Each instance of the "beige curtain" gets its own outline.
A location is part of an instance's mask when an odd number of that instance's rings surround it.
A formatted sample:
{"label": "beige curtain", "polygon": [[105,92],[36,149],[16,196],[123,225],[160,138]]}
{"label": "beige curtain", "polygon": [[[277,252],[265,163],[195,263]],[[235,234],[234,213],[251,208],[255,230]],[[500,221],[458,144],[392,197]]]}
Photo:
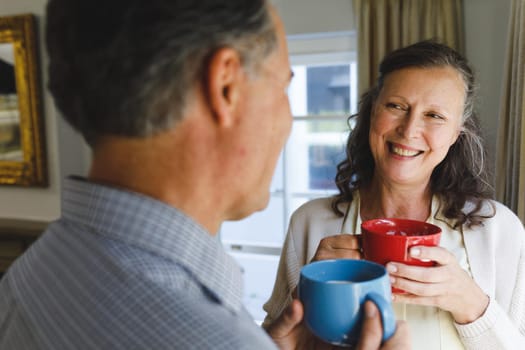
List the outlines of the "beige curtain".
{"label": "beige curtain", "polygon": [[421,40],[434,38],[454,48],[463,53],[464,49],[463,18],[463,11],[462,0],[354,0],[354,9],[357,23],[358,53],[358,91],[360,95],[374,83],[378,75],[378,66],[384,55],[395,49],[408,45]]}
{"label": "beige curtain", "polygon": [[497,199],[507,205],[520,217],[521,221],[525,223],[525,104],[525,11],[525,0],[513,0],[509,28],[509,37],[507,45],[507,55],[504,78],[497,144],[496,169],[496,195]]}

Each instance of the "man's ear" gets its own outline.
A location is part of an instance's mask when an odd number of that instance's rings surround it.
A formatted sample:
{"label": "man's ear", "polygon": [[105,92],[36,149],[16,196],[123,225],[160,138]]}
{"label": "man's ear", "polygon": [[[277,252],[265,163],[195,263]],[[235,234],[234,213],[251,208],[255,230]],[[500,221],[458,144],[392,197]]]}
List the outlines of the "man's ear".
{"label": "man's ear", "polygon": [[237,109],[241,99],[242,84],[245,78],[245,76],[240,57],[238,52],[230,48],[222,48],[213,53],[208,63],[208,69],[206,77],[205,87],[209,101],[210,108],[215,118],[216,122],[228,127],[234,123]]}

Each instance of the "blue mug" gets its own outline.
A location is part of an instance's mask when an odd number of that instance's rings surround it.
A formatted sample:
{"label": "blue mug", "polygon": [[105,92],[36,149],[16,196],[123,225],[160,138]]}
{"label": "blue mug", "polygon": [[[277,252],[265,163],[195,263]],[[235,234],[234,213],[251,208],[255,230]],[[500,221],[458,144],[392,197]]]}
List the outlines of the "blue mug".
{"label": "blue mug", "polygon": [[354,346],[358,341],[360,334],[362,321],[364,316],[363,305],[367,299],[374,302],[380,311],[383,327],[383,342],[395,333],[396,322],[391,303],[391,287],[386,269],[381,265],[364,260],[338,259],[336,260],[326,260],[314,262],[304,266],[301,270],[298,288],[298,294],[304,308],[304,320],[307,326],[314,335],[328,343],[339,346]]}

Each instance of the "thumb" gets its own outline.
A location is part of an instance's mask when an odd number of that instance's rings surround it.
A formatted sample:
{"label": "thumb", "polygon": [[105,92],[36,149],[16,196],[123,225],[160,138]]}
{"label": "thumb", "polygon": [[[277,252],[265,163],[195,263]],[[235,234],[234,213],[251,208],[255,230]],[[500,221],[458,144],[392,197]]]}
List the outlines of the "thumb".
{"label": "thumb", "polygon": [[281,315],[268,329],[268,333],[273,340],[278,343],[283,340],[287,342],[290,341],[295,329],[301,323],[303,316],[303,308],[301,303],[297,299],[293,299],[292,302]]}
{"label": "thumb", "polygon": [[379,349],[382,339],[382,334],[383,332],[381,322],[380,315],[376,306],[372,301],[369,300],[365,302],[364,309],[364,318],[360,337],[359,342],[357,348],[359,350],[374,350]]}

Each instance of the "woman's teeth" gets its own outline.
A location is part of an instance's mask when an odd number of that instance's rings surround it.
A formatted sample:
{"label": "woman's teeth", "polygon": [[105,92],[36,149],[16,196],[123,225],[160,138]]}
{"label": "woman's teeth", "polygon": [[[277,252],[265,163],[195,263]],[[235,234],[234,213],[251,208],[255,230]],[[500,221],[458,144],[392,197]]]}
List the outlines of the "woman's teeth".
{"label": "woman's teeth", "polygon": [[392,147],[392,152],[397,155],[410,157],[413,156],[414,156],[420,153],[419,151],[409,150],[393,146]]}

